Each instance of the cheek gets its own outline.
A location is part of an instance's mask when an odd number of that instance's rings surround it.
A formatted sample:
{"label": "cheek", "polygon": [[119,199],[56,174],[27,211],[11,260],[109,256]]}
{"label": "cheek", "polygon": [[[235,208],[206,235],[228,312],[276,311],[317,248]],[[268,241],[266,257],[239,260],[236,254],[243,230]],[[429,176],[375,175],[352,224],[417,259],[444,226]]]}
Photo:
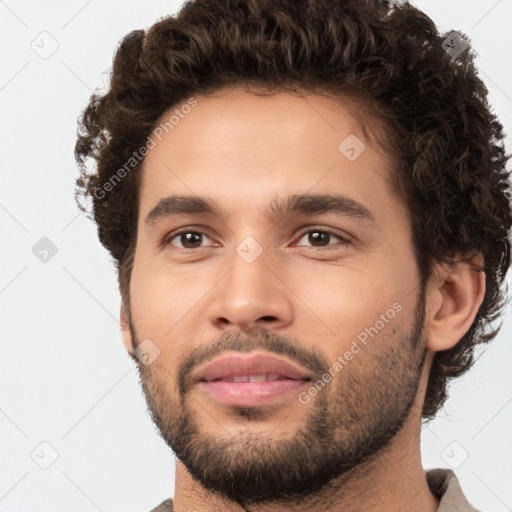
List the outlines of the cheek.
{"label": "cheek", "polygon": [[320,263],[314,264],[308,263],[301,268],[291,269],[286,281],[299,299],[315,314],[319,317],[326,320],[327,324],[347,326],[347,322],[359,325],[363,322],[376,319],[396,302],[406,295],[412,283],[408,284],[403,278],[403,274],[378,261],[365,260],[364,263],[350,264],[341,263],[331,264]]}
{"label": "cheek", "polygon": [[302,326],[301,331],[306,339],[311,339],[313,344],[319,344],[314,338],[321,334],[323,347],[329,359],[335,360],[337,356],[348,351],[354,341],[371,343],[378,347],[382,343],[397,340],[397,334],[407,329],[414,316],[416,300],[418,292],[414,265],[393,260],[392,255],[382,253],[382,255],[374,254],[374,258],[365,259],[364,263],[347,261],[342,264],[308,263],[297,266],[286,273],[290,288],[300,300],[296,302],[298,324]]}
{"label": "cheek", "polygon": [[184,353],[190,350],[191,328],[191,323],[197,327],[199,322],[206,323],[206,317],[197,318],[203,313],[201,309],[202,300],[212,288],[218,279],[218,273],[204,270],[198,272],[199,267],[190,266],[179,270],[161,267],[157,265],[145,263],[141,257],[134,265],[130,286],[132,314],[138,337],[142,339],[149,338],[157,344],[167,365],[171,359],[176,360]]}

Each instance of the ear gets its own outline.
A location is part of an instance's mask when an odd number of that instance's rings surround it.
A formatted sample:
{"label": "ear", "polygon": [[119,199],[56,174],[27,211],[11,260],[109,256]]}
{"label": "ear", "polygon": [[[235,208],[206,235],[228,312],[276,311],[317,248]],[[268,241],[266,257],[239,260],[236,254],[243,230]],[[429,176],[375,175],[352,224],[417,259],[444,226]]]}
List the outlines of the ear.
{"label": "ear", "polygon": [[452,265],[441,263],[436,264],[427,294],[426,322],[427,348],[436,351],[448,350],[457,344],[470,328],[476,316],[485,294],[485,273],[481,270],[477,270],[473,267],[481,269],[483,265],[483,254],[479,253],[467,263],[458,260]]}
{"label": "ear", "polygon": [[133,349],[131,332],[129,326],[129,318],[125,304],[122,301],[120,311],[120,324],[123,343],[129,355],[133,357]]}

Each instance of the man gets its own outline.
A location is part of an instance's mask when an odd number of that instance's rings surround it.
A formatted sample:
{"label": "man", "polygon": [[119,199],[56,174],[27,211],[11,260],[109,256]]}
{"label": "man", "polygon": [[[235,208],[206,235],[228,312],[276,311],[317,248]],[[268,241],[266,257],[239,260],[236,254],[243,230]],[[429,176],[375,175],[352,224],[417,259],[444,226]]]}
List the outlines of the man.
{"label": "man", "polygon": [[[78,192],[91,199],[100,239],[118,263],[124,345],[137,365],[151,416],[177,457],[175,494],[154,511],[460,511],[472,510],[451,470],[423,470],[420,453],[420,421],[434,417],[446,398],[446,382],[470,368],[474,346],[496,336],[487,323],[501,311],[505,299],[502,284],[509,265],[510,191],[501,128],[486,102],[486,88],[476,75],[470,45],[462,34],[441,35],[428,17],[407,3],[392,6],[380,1],[196,0],[185,4],[176,17],[165,18],[146,31],[134,31],[124,39],[115,56],[109,91],[93,97],[82,118],[75,156],[81,167]],[[98,165],[92,172],[86,168],[89,157]]]}

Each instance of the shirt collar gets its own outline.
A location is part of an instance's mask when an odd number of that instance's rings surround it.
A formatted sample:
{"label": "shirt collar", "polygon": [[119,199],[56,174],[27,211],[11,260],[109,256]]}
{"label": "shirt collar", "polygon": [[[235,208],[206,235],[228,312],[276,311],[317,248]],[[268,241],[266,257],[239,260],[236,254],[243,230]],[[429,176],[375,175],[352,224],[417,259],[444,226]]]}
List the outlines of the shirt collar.
{"label": "shirt collar", "polygon": [[432,469],[425,472],[429,487],[432,493],[436,496],[439,501],[437,512],[480,512],[469,503],[464,495],[457,478],[453,471],[448,469]]}

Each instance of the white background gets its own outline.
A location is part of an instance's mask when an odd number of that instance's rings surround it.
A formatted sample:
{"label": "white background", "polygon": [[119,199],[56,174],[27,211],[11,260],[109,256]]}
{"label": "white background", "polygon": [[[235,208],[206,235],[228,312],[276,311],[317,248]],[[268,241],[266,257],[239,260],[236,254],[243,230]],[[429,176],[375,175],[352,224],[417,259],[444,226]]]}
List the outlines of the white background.
{"label": "white background", "polygon": [[[0,272],[0,505],[1,512],[88,512],[101,511],[146,512],[174,492],[174,460],[171,452],[159,437],[147,413],[135,368],[122,346],[118,323],[119,295],[113,265],[97,238],[94,224],[77,211],[73,195],[77,171],[73,156],[77,118],[93,90],[102,85],[102,73],[109,69],[116,44],[131,30],[150,27],[158,18],[178,11],[181,1],[155,1],[85,0],[34,2],[8,0],[0,3],[2,69],[0,74],[1,128],[0,216],[2,228],[2,256]],[[510,306],[499,338],[482,354],[471,373],[452,385],[449,403],[436,420],[424,428],[422,445],[425,468],[462,464],[456,472],[471,503],[486,512],[512,511],[511,466],[512,386]],[[509,134],[512,129],[512,72],[510,66],[512,42],[512,1],[420,0],[415,4],[432,17],[442,30],[459,29],[466,33],[479,53],[477,64],[490,91],[490,100]],[[58,43],[57,51],[44,60],[30,46],[44,30]],[[31,248],[44,236],[56,245],[58,253],[45,264],[35,257]],[[52,449],[42,443],[46,440],[58,453],[58,459],[47,469],[42,469],[31,456],[42,463],[51,461]],[[510,135],[507,150],[512,150]]]}

